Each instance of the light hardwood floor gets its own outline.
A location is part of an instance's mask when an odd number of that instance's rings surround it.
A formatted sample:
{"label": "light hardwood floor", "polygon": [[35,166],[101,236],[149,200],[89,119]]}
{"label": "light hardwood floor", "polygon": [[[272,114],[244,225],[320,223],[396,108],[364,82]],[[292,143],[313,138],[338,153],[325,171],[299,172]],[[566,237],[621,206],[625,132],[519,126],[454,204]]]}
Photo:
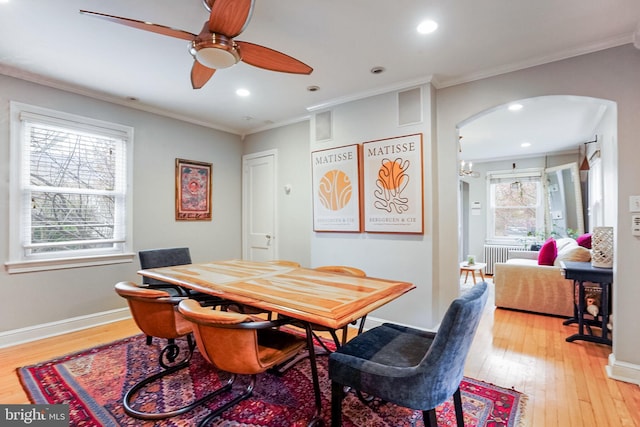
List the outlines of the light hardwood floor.
{"label": "light hardwood floor", "polygon": [[[465,375],[507,388],[512,387],[528,396],[524,422],[526,426],[565,427],[576,426],[603,427],[640,426],[640,386],[608,379],[604,368],[611,350],[609,346],[584,342],[567,343],[564,338],[573,333],[576,326],[562,326],[562,319],[494,308],[491,296],[467,361]],[[16,374],[16,368],[35,363],[135,334],[139,332],[132,320],[116,323],[0,350],[0,403],[29,403]]]}

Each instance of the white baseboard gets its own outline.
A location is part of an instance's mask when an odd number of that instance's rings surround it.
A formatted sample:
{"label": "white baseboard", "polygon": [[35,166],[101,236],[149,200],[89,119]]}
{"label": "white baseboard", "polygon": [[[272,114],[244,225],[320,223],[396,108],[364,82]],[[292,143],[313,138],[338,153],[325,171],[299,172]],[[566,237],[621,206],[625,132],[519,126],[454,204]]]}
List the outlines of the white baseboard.
{"label": "white baseboard", "polygon": [[45,338],[56,336],[71,332],[85,329],[126,319],[131,317],[128,307],[126,308],[116,309],[98,313],[66,319],[59,321],[36,325],[4,332],[0,332],[0,348],[8,347]]}
{"label": "white baseboard", "polygon": [[608,364],[605,368],[608,376],[613,379],[640,385],[640,366],[624,362],[617,361],[615,356],[612,352],[609,356]]}

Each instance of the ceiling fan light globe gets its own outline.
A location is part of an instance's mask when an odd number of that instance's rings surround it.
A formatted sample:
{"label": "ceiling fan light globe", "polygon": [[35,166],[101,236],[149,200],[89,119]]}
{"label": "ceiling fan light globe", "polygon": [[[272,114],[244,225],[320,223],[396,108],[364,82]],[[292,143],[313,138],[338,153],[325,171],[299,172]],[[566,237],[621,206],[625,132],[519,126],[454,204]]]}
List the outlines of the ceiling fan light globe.
{"label": "ceiling fan light globe", "polygon": [[239,60],[238,56],[229,51],[215,47],[204,47],[206,48],[201,48],[195,52],[195,56],[196,60],[206,67],[214,69],[220,69],[227,68],[236,64]]}

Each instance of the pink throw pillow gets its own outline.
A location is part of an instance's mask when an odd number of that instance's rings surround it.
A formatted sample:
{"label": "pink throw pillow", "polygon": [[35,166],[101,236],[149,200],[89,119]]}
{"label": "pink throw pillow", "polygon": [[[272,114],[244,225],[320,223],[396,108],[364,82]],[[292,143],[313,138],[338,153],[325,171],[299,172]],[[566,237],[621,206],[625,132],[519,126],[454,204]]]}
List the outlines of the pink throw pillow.
{"label": "pink throw pillow", "polygon": [[557,247],[555,239],[549,238],[542,246],[539,252],[538,261],[538,265],[542,265],[553,266],[555,260],[557,256]]}
{"label": "pink throw pillow", "polygon": [[591,233],[587,233],[580,236],[576,239],[576,241],[578,245],[588,249],[592,249],[592,237]]}

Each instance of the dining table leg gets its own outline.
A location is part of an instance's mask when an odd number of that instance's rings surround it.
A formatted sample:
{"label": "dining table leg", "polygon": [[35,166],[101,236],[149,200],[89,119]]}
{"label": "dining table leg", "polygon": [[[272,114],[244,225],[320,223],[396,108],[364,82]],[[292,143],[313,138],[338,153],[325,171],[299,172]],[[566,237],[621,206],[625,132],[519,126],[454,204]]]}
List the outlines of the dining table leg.
{"label": "dining table leg", "polygon": [[321,395],[315,350],[313,329],[310,323],[305,322],[305,326],[310,365],[313,383],[315,399],[316,411],[313,417],[307,425],[309,427],[322,426],[323,422],[321,416],[322,404],[321,399]]}

